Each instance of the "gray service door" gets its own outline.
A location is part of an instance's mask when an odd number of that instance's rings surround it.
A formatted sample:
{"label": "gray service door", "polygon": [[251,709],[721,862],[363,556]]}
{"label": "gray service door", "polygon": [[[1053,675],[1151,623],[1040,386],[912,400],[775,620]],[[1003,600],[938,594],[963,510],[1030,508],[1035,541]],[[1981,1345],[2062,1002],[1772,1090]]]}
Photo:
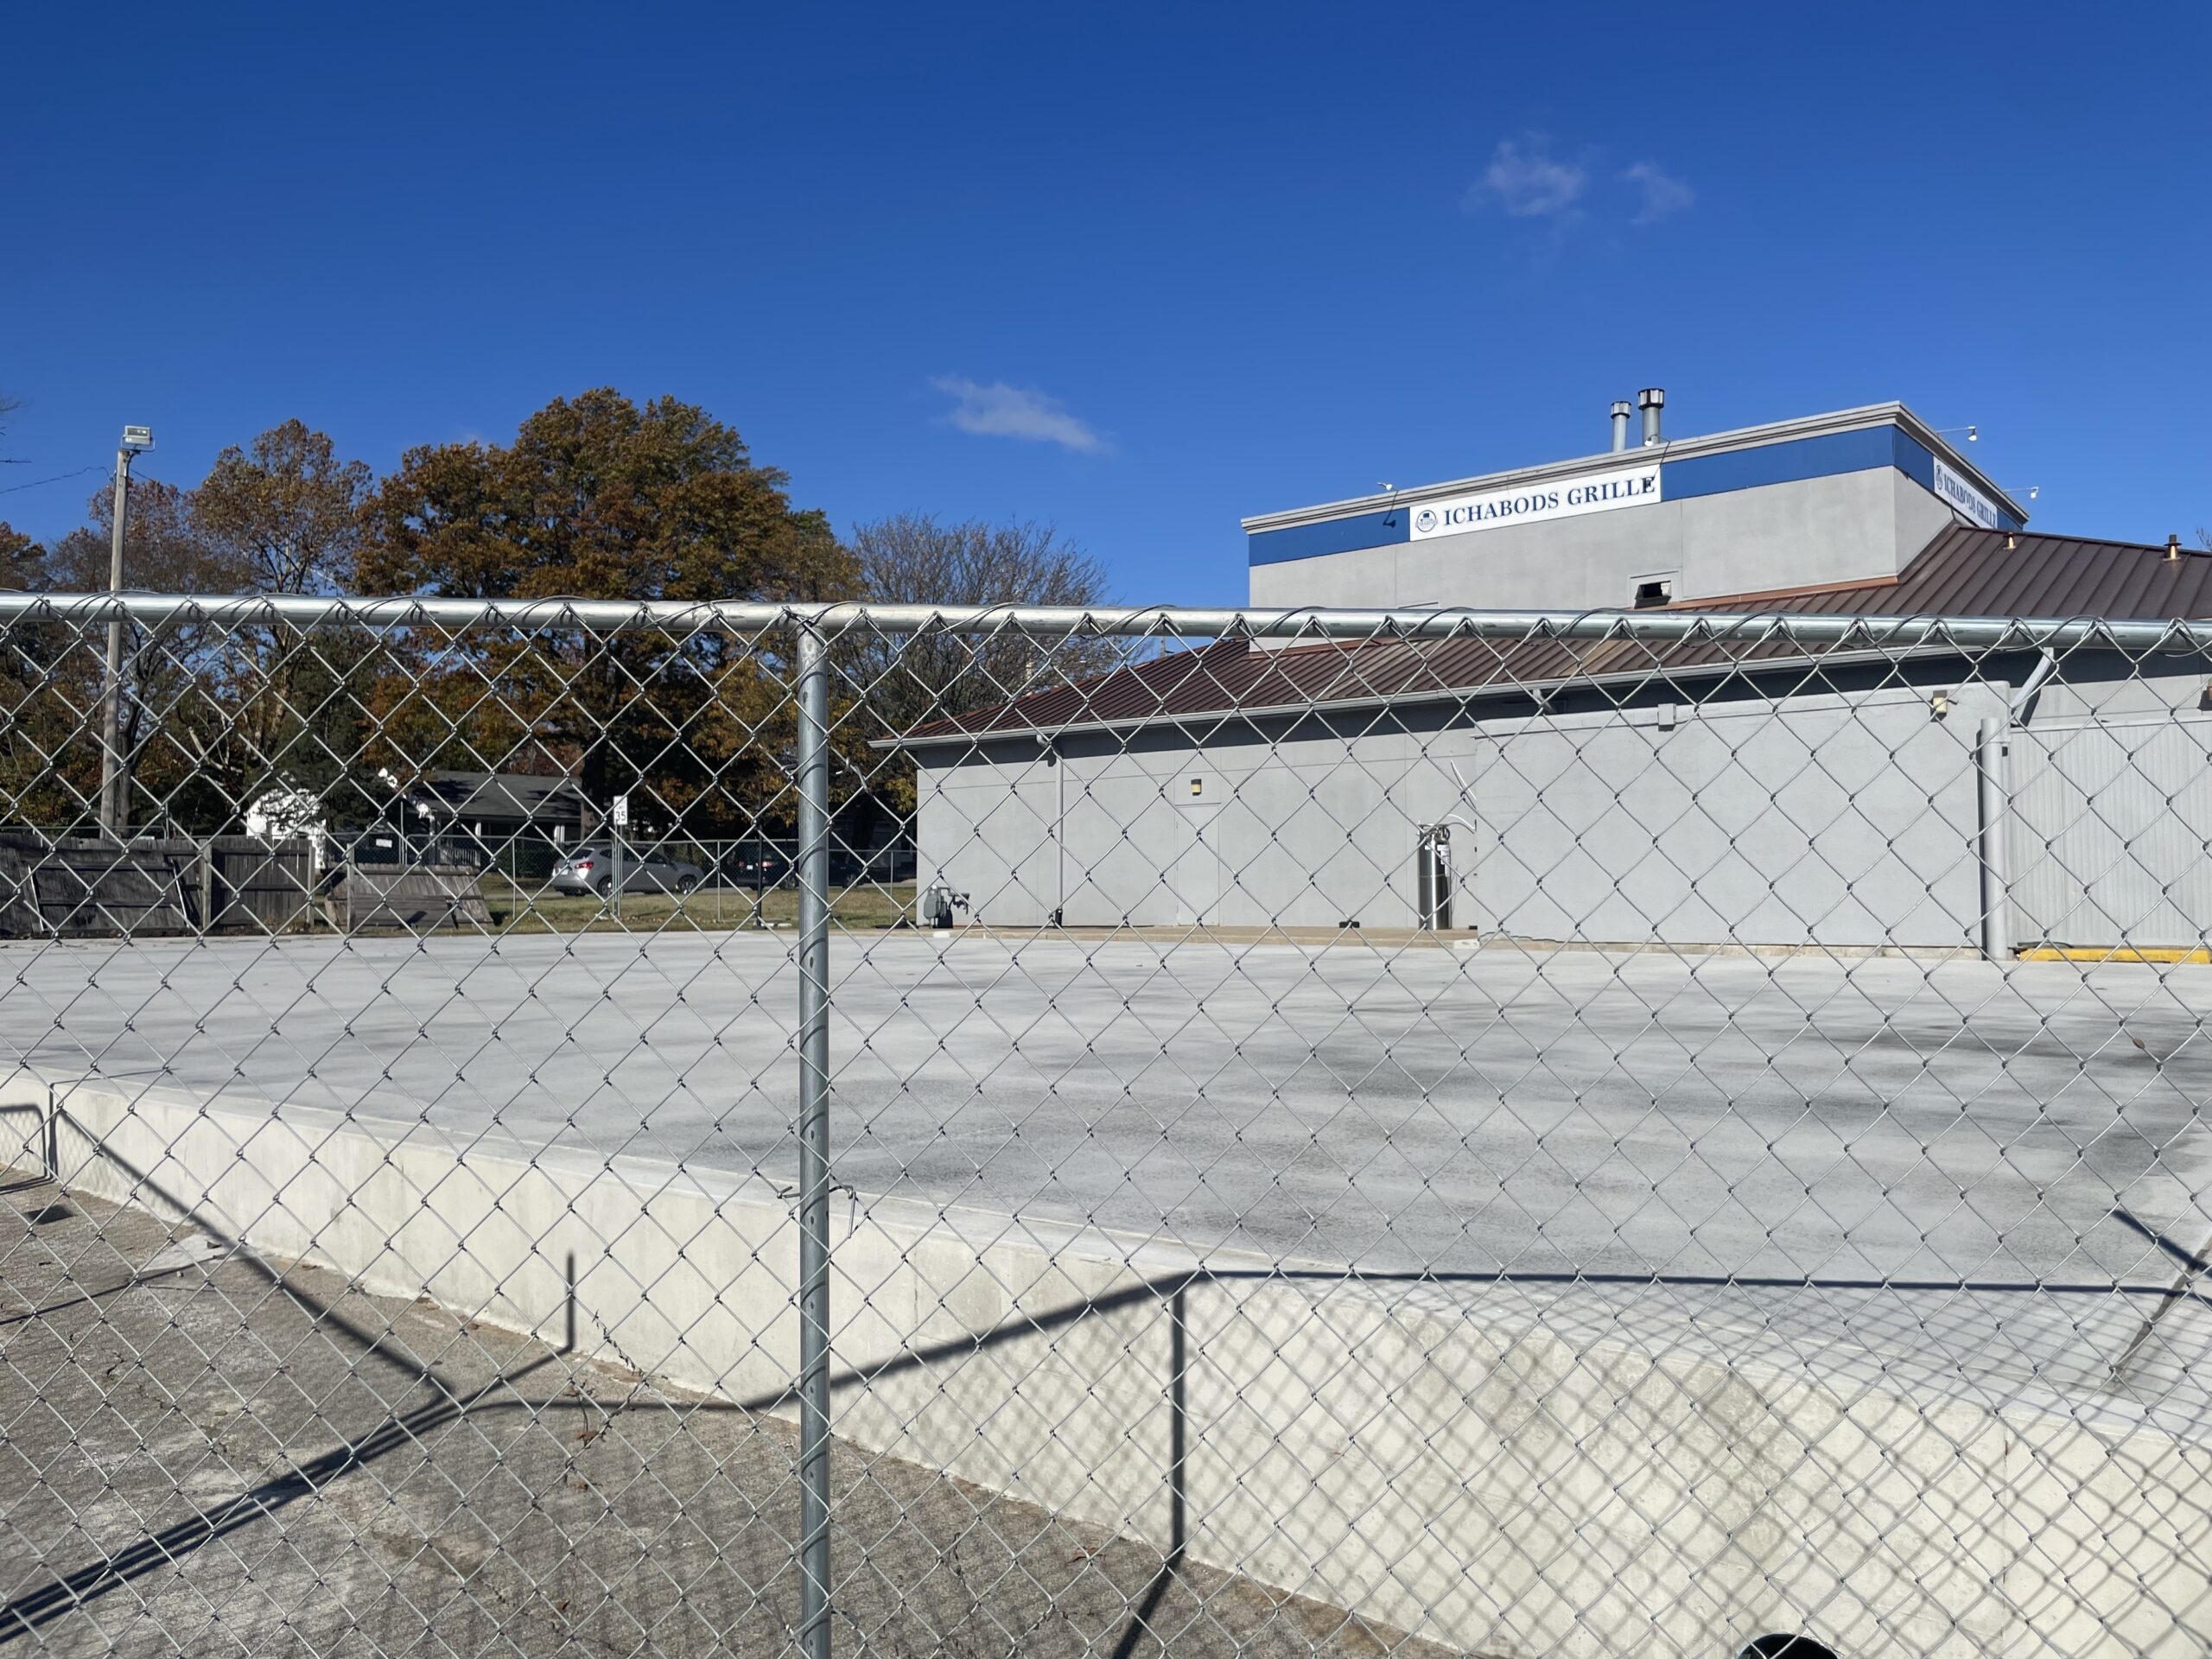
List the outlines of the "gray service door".
{"label": "gray service door", "polygon": [[1183,837],[1172,876],[1178,923],[1192,925],[1218,923],[1221,901],[1221,864],[1218,843],[1219,802],[1211,800],[1190,800],[1178,803]]}

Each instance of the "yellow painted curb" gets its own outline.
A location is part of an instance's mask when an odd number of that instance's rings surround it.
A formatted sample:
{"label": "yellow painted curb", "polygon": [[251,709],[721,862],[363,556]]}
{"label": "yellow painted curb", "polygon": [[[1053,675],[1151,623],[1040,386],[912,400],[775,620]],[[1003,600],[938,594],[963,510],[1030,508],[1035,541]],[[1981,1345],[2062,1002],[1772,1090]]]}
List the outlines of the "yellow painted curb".
{"label": "yellow painted curb", "polygon": [[2157,947],[2140,948],[2121,947],[2103,948],[2047,946],[2024,949],[2018,953],[2020,960],[2154,964],[2186,963],[2212,963],[2212,950],[2205,948]]}

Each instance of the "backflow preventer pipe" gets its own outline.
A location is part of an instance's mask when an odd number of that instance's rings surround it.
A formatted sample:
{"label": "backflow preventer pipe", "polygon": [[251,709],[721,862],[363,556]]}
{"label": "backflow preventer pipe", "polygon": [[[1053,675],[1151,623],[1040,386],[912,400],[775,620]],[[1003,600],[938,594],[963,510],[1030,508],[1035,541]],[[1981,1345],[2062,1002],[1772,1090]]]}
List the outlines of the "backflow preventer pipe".
{"label": "backflow preventer pipe", "polygon": [[1445,823],[1421,827],[1417,838],[1416,905],[1419,927],[1425,931],[1449,930],[1452,925],[1452,905],[1450,827]]}

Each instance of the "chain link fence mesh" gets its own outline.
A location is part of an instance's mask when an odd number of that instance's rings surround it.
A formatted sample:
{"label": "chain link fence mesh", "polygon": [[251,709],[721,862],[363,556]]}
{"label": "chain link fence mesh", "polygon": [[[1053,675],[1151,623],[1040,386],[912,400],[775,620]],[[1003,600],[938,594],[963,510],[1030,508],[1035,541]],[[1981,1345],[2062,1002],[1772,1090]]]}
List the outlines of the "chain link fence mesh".
{"label": "chain link fence mesh", "polygon": [[2212,627],[1818,616],[1103,613],[12,595],[0,598],[0,1642],[61,1652],[774,1654],[2190,1655],[2212,1645],[2205,1012],[2212,1006]]}

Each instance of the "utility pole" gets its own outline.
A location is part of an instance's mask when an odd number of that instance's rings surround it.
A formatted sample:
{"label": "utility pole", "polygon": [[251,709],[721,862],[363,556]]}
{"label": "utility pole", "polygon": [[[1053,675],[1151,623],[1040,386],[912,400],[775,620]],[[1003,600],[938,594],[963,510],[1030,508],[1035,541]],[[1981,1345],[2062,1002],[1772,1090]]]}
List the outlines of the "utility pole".
{"label": "utility pole", "polygon": [[[109,622],[103,715],[103,752],[100,817],[103,831],[109,838],[120,842],[127,835],[129,780],[121,743],[121,687],[124,625],[119,608]],[[130,474],[134,454],[154,448],[149,427],[125,426],[117,453],[111,518],[111,595],[120,594],[124,582],[124,555]]]}

